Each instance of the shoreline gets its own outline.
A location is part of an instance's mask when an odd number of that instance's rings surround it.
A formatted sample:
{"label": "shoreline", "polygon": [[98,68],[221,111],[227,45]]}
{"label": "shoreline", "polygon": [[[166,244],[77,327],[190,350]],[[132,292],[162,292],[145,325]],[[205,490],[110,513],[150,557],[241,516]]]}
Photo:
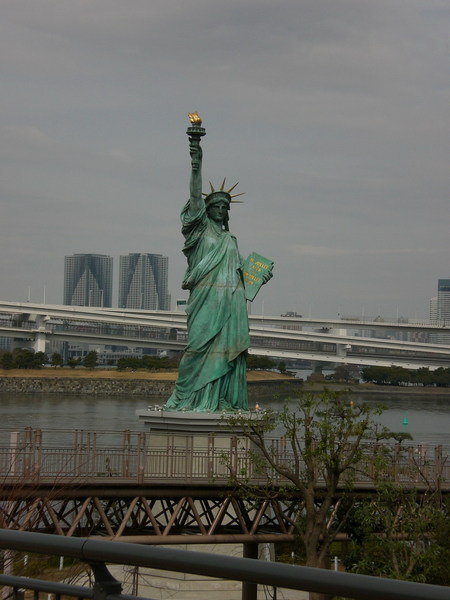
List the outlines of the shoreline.
{"label": "shoreline", "polygon": [[[177,376],[177,372],[120,372],[113,370],[40,369],[42,370],[23,372],[22,370],[0,371],[0,394],[87,394],[95,396],[104,395],[110,396],[127,395],[131,397],[144,396],[150,399],[158,400],[162,397],[169,397],[173,390]],[[272,372],[262,371],[249,371],[247,377],[249,400],[256,401],[277,395],[287,397],[294,394],[302,385],[302,380]]]}
{"label": "shoreline", "polygon": [[[62,368],[24,369],[9,369],[11,370],[0,369],[0,380],[4,378],[39,379],[58,379],[62,378],[81,379],[102,379],[125,380],[166,381],[175,381],[179,371],[119,371],[116,369],[104,369],[96,368],[91,370],[84,368],[76,369],[66,368]],[[271,371],[247,371],[247,381],[291,381],[296,378]]]}
{"label": "shoreline", "polygon": [[[34,393],[103,394],[117,395],[122,394],[154,396],[171,393],[177,377],[177,371],[154,372],[150,371],[118,371],[114,369],[95,369],[45,368],[34,370],[23,370],[19,369],[5,370],[0,369],[0,393]],[[247,380],[249,395],[254,397],[281,394],[285,397],[291,393],[300,390],[307,392],[319,392],[325,389],[332,391],[345,391],[354,394],[413,396],[450,397],[450,388],[399,386],[385,386],[368,383],[352,384],[329,382],[309,382],[293,377],[270,371],[247,371]]]}

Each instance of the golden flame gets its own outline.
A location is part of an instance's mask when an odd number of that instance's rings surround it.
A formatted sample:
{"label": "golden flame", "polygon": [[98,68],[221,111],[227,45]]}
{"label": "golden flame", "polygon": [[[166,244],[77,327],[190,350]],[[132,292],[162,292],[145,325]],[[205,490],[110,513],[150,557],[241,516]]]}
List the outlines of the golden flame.
{"label": "golden flame", "polygon": [[199,116],[197,112],[192,112],[194,113],[188,113],[188,115],[190,122],[194,125],[198,125],[199,127],[202,123],[202,120],[200,116]]}

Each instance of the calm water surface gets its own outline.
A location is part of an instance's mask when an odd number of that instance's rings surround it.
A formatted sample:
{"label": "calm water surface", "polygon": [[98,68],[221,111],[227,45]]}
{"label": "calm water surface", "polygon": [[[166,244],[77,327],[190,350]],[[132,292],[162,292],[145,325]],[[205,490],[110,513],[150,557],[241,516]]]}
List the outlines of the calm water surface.
{"label": "calm water surface", "polygon": [[[11,431],[19,431],[28,426],[45,430],[72,430],[76,429],[102,432],[130,430],[136,432],[146,430],[135,414],[136,410],[146,408],[150,402],[143,397],[75,395],[51,394],[10,394],[2,393],[0,397],[0,444],[8,443]],[[385,396],[354,393],[351,399],[376,404],[382,402],[386,407],[386,411],[379,417],[379,421],[393,430],[410,432],[416,443],[450,445],[450,398],[414,394],[414,396],[400,395]],[[283,402],[272,401],[264,403],[262,407],[278,408]],[[47,442],[51,436],[50,432],[44,436]]]}

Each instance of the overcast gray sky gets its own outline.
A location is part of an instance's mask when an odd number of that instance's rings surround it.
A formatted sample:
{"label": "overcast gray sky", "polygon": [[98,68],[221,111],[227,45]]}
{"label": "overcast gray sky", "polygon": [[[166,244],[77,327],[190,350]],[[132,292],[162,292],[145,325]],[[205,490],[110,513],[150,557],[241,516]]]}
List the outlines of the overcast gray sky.
{"label": "overcast gray sky", "polygon": [[255,251],[275,261],[274,277],[255,300],[252,313],[279,314],[290,309],[316,318],[348,314],[429,319],[429,298],[436,294],[437,279],[450,276],[450,0],[2,0],[0,7],[0,143],[1,243],[0,300],[16,301],[36,300],[51,303],[62,303],[64,256],[79,252],[107,253],[114,257],[116,285],[119,254],[150,252],[169,256],[170,288],[173,300],[184,295],[179,288],[185,267],[178,214],[188,195],[190,165],[186,133],[188,111],[198,110],[204,121],[204,182],[237,181],[245,203],[233,206],[229,229],[237,235],[242,255]]}

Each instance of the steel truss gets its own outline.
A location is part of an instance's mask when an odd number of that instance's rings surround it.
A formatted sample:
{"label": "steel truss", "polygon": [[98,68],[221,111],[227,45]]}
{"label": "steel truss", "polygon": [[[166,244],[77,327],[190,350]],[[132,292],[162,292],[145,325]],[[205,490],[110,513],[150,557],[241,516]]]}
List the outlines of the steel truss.
{"label": "steel truss", "polygon": [[202,494],[173,497],[149,497],[142,495],[131,497],[104,497],[97,495],[53,499],[47,496],[11,499],[0,504],[0,528],[32,532],[49,533],[70,537],[98,536],[108,539],[154,544],[240,542],[251,541],[287,541],[293,539],[301,505],[295,500],[287,502],[274,499],[256,499],[249,501],[229,494],[213,497],[206,497]]}

